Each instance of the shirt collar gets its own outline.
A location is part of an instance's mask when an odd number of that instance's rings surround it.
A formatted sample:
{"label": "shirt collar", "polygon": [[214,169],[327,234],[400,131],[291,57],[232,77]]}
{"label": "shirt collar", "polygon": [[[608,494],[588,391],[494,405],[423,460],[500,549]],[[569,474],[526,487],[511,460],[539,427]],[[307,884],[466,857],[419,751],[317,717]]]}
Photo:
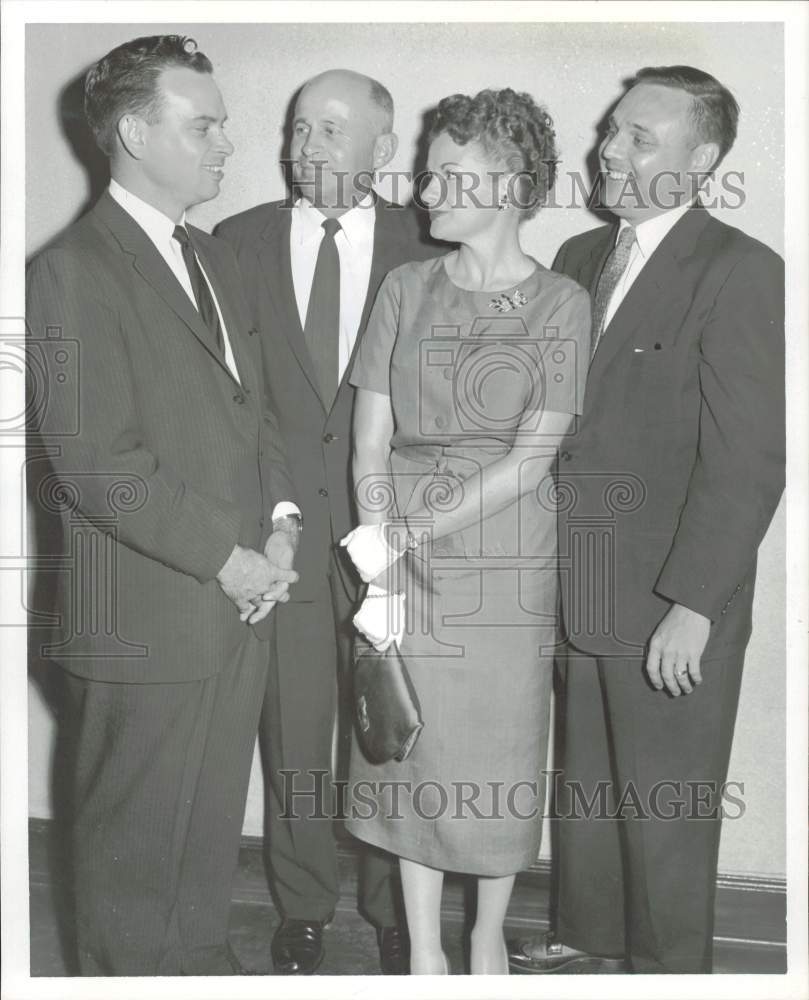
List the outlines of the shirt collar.
{"label": "shirt collar", "polygon": [[[374,199],[370,191],[358,204],[338,218],[343,233],[349,245],[358,245],[364,242],[372,241],[375,221]],[[326,216],[307,199],[299,198],[294,207],[300,224],[298,238],[301,245],[314,240],[318,235]]]}
{"label": "shirt collar", "polygon": [[[640,252],[644,259],[648,259],[654,252],[673,227],[695,203],[695,199],[658,215],[635,226],[636,241]],[[619,237],[622,230],[631,224],[622,219],[617,236]]]}
{"label": "shirt collar", "polygon": [[178,224],[159,210],[123,187],[112,178],[109,185],[109,194],[141,227],[156,246],[166,246],[172,238],[174,229],[177,224],[184,226],[186,222],[185,212]]}

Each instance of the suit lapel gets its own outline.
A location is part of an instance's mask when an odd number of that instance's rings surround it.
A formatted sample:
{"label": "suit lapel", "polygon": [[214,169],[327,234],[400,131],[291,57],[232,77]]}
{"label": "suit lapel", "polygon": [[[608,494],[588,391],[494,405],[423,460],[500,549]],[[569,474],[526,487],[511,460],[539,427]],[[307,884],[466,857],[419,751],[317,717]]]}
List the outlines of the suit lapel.
{"label": "suit lapel", "polygon": [[274,217],[262,234],[263,245],[258,254],[260,267],[272,303],[291,348],[313,390],[321,401],[319,384],[305,340],[296,302],[291,264],[290,240],[291,222],[291,204],[285,203],[274,210],[280,215],[280,225]]}
{"label": "suit lapel", "polygon": [[[213,259],[210,255],[202,240],[197,239],[193,244],[214,292],[222,316],[241,381],[242,388],[251,389],[247,376],[251,370],[251,363],[244,347],[242,337],[244,322],[234,306],[229,290],[223,282]],[[219,353],[218,349],[214,348],[216,360],[220,362],[233,380],[237,381]],[[252,398],[249,393],[247,398]]]}
{"label": "suit lapel", "polygon": [[[680,270],[680,259],[690,255],[697,237],[710,217],[700,205],[687,212],[674,226],[653,253],[631,286],[606,328],[593,360],[593,370],[604,370],[639,326],[648,321],[650,312],[666,316],[672,303],[683,295],[681,282],[677,280]],[[615,231],[612,230],[606,253],[614,245]],[[591,286],[591,295],[595,295],[595,286]]]}
{"label": "suit lapel", "polygon": [[576,278],[580,285],[588,289],[592,299],[595,300],[597,285],[605,263],[615,242],[618,226],[614,225],[605,230],[602,239],[594,243]]}
{"label": "suit lapel", "polygon": [[210,355],[224,370],[231,374],[215,345],[212,332],[207,328],[182,287],[150,239],[134,219],[105,191],[93,211],[114,237],[124,252],[132,257],[133,267],[195,336]]}

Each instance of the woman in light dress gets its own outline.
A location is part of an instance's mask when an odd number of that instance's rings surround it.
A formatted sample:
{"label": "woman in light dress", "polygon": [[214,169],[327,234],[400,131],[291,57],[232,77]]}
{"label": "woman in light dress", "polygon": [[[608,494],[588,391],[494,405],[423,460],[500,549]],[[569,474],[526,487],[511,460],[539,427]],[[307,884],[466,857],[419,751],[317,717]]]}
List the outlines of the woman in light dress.
{"label": "woman in light dress", "polygon": [[[404,598],[406,628],[397,640],[419,699],[425,728],[405,761],[370,764],[354,739],[348,787],[374,790],[376,809],[349,811],[347,827],[358,838],[398,855],[411,945],[411,973],[449,973],[440,935],[440,907],[444,870],[478,875],[476,920],[471,935],[471,973],[508,973],[503,924],[516,873],[534,861],[539,853],[557,604],[556,523],[549,485],[558,445],[581,406],[589,354],[590,307],[588,294],[574,282],[543,267],[520,247],[519,226],[543,204],[554,180],[556,154],[552,119],[531,97],[508,89],[447,97],[438,104],[429,133],[428,182],[421,195],[429,211],[432,235],[459,248],[427,262],[406,264],[390,272],[381,287],[351,374],[357,393],[354,426],[354,475],[361,525],[343,541],[363,578],[374,583],[357,621],[386,606],[392,621]],[[382,648],[393,638],[391,630],[370,636]],[[390,797],[390,782],[401,782],[395,809]]]}

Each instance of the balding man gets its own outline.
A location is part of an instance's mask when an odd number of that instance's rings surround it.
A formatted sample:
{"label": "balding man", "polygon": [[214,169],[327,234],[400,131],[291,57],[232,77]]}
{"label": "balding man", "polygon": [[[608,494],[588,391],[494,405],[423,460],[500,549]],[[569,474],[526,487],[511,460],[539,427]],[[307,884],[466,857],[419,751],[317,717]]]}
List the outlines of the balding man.
{"label": "balding man", "polygon": [[[336,542],[358,521],[352,507],[349,464],[350,422],[355,389],[345,379],[379,285],[390,268],[436,253],[421,243],[412,213],[377,196],[371,188],[375,173],[392,159],[397,147],[391,94],[377,81],[347,70],[330,70],[308,81],[296,98],[290,150],[296,196],[291,200],[261,205],[224,221],[217,230],[237,252],[262,342],[268,385],[287,440],[290,467],[305,521],[296,564],[301,579],[293,599],[276,618],[277,640],[262,717],[261,742],[265,761],[269,868],[272,886],[284,918],[273,939],[272,956],[277,973],[304,974],[315,972],[323,957],[323,929],[333,916],[339,892],[330,789],[333,735],[338,702],[338,678],[346,678],[360,581]],[[396,974],[408,972],[406,935],[398,925],[394,860],[365,846],[360,879],[360,910],[376,926],[383,972]],[[322,802],[300,793],[322,788]]]}

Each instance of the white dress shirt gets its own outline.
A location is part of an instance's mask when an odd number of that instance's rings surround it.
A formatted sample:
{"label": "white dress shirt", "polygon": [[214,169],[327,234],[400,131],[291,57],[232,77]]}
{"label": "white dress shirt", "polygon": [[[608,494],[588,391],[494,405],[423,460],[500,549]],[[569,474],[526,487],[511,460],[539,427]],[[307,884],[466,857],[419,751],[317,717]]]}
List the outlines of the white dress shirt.
{"label": "white dress shirt", "polygon": [[[693,205],[693,202],[688,202],[635,226],[636,239],[631,250],[628,264],[617,284],[604,315],[603,330],[607,327],[632,285],[651,256],[671,229]],[[630,224],[622,219],[616,237],[616,244],[621,232]]]}
{"label": "white dress shirt", "polygon": [[[185,225],[185,213],[178,224],[163,213],[127,190],[114,180],[110,180],[109,192],[111,196],[136,222],[143,229],[183,288],[196,310],[198,308],[179,242],[172,237],[175,225]],[[201,271],[208,286],[218,314],[223,337],[226,363],[235,380],[241,382],[223,316],[215,294],[201,261],[197,258]]]}
{"label": "white dress shirt", "polygon": [[[350,359],[357,336],[368,289],[372,262],[375,219],[374,198],[369,194],[354,207],[339,217],[340,229],[334,236],[340,262],[340,306],[339,325],[338,384],[342,378]],[[326,217],[306,199],[299,198],[292,210],[290,241],[291,265],[295,297],[301,324],[305,326],[306,317],[319,248],[324,232],[322,225]]]}

